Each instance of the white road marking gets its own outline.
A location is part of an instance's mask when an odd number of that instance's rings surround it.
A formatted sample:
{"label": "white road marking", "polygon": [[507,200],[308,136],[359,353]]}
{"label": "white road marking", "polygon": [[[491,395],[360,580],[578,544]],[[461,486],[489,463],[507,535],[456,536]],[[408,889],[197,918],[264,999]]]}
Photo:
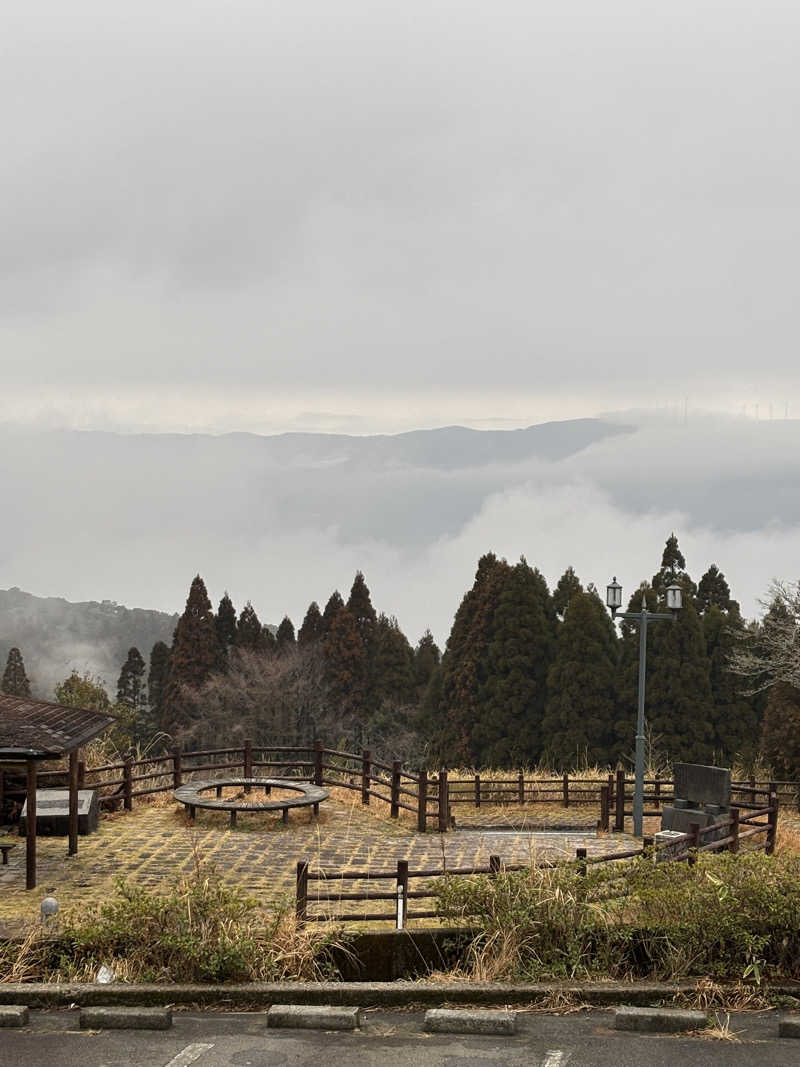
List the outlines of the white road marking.
{"label": "white road marking", "polygon": [[565,1067],[570,1054],[559,1050],[548,1050],[544,1061],[541,1067]]}
{"label": "white road marking", "polygon": [[200,1043],[196,1043],[190,1045],[185,1048],[166,1064],[165,1067],[188,1067],[206,1052],[213,1048],[214,1044]]}

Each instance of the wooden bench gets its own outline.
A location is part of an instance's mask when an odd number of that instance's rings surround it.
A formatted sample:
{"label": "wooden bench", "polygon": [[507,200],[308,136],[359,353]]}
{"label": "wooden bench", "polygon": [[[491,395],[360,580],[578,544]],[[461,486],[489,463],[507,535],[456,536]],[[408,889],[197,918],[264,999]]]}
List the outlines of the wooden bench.
{"label": "wooden bench", "polygon": [[0,853],[2,853],[2,865],[8,865],[8,853],[17,846],[13,843],[0,843]]}

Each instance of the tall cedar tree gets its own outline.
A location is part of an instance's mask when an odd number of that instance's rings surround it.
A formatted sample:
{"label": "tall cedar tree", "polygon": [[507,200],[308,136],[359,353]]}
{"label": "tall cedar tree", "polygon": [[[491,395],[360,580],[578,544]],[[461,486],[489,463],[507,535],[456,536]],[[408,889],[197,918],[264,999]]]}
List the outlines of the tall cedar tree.
{"label": "tall cedar tree", "polygon": [[264,645],[263,627],[249,599],[239,616],[236,633],[236,645],[241,648],[253,651],[259,651],[263,649]]}
{"label": "tall cedar tree", "polygon": [[703,613],[713,605],[725,612],[730,611],[733,603],[731,599],[729,587],[724,575],[715,564],[712,564],[700,580],[697,591],[696,600],[696,607],[699,613]]}
{"label": "tall cedar tree", "polygon": [[467,765],[473,761],[471,744],[473,728],[479,717],[480,666],[486,655],[487,631],[500,578],[499,573],[507,564],[501,563],[493,553],[487,553],[479,560],[472,588],[465,594],[456,613],[441,664],[441,672],[432,677],[436,684],[427,691],[423,716],[432,752],[447,765]]}
{"label": "tall cedar tree", "polygon": [[371,596],[362,572],[358,571],[355,576],[346,606],[353,616],[357,630],[365,649],[363,689],[364,693],[365,707],[369,712],[376,707],[379,699],[375,659],[376,653],[377,615],[371,601]]}
{"label": "tall cedar tree", "polygon": [[616,631],[606,608],[596,592],[577,591],[570,599],[557,635],[554,658],[548,673],[548,699],[542,725],[544,756],[547,763],[562,770],[587,764],[608,765],[615,757],[614,733],[616,712],[615,691],[617,667],[617,642]]}
{"label": "tall cedar tree", "polygon": [[288,616],[285,615],[278,628],[276,635],[276,649],[279,654],[290,650],[294,648],[296,643],[294,626]]}
{"label": "tall cedar tree", "polygon": [[376,682],[376,695],[378,703],[387,701],[397,704],[410,704],[414,701],[416,694],[414,667],[414,652],[395,618],[382,614],[377,618],[374,641],[374,671]]}
{"label": "tall cedar tree", "polygon": [[548,671],[552,657],[555,634],[555,613],[546,583],[540,572],[531,568],[524,559],[512,567],[504,563],[497,572],[500,581],[494,589],[495,597],[486,632],[486,655],[479,667],[478,718],[472,727],[470,748],[473,764],[486,766],[520,766],[538,761],[543,741],[541,727],[546,705]]}
{"label": "tall cedar tree", "polygon": [[709,664],[713,712],[714,748],[718,758],[729,765],[734,761],[749,764],[755,760],[759,748],[762,702],[761,698],[750,698],[742,692],[741,679],[730,671],[729,660],[739,642],[743,624],[735,605],[728,595],[728,602],[732,607],[726,611],[711,599],[702,616],[702,621]]}
{"label": "tall cedar tree", "polygon": [[213,612],[203,579],[198,574],[192,581],[184,612],[178,621],[174,635],[165,705],[165,728],[170,734],[187,725],[188,706],[184,706],[182,695],[183,687],[199,688],[210,675],[221,668],[221,656]]}
{"label": "tall cedar tree", "polygon": [[421,701],[432,676],[437,669],[441,661],[441,653],[435,642],[430,630],[426,630],[420,639],[414,652],[414,675],[418,701]]}
{"label": "tall cedar tree", "polygon": [[559,580],[553,594],[553,606],[557,614],[563,618],[570,600],[575,594],[583,591],[581,583],[574,570],[570,565]]}
{"label": "tall cedar tree", "polygon": [[337,710],[342,719],[353,718],[363,726],[366,715],[364,686],[366,653],[352,614],[343,604],[332,620],[324,646],[325,674],[330,704]]}
{"label": "tall cedar tree", "polygon": [[15,647],[9,650],[6,665],[0,685],[0,691],[8,695],[26,698],[30,697],[30,685],[26,674],[22,655],[19,649]]}
{"label": "tall cedar tree", "polygon": [[800,691],[785,683],[776,683],[769,690],[763,724],[761,743],[762,754],[769,762],[775,772],[787,778],[797,779],[800,774]]}
{"label": "tall cedar tree", "polygon": [[309,606],[301,626],[297,634],[297,642],[299,648],[308,648],[316,644],[323,635],[323,628],[322,615],[316,601],[313,601]]}
{"label": "tall cedar tree", "polygon": [[322,615],[322,636],[326,638],[330,631],[331,626],[335,617],[340,609],[345,606],[344,601],[338,590],[335,590],[331,595],[326,605]]}
{"label": "tall cedar tree", "polygon": [[226,591],[220,601],[215,620],[217,639],[220,650],[227,664],[229,650],[236,645],[237,633],[237,613],[227,591]]}
{"label": "tall cedar tree", "polygon": [[165,706],[171,656],[170,648],[163,641],[159,641],[154,644],[150,654],[148,681],[148,695],[150,711],[150,725],[155,729],[164,729],[165,721]]}
{"label": "tall cedar tree", "polygon": [[143,658],[137,647],[131,647],[129,651],[126,660],[121,669],[117,685],[117,703],[125,705],[137,711],[141,711],[146,703],[144,680],[146,666]]}
{"label": "tall cedar tree", "polygon": [[[648,610],[666,612],[666,587],[676,580],[683,588],[683,607],[674,620],[657,622],[647,629],[645,715],[648,734],[656,749],[671,760],[708,763],[713,755],[712,701],[709,663],[702,624],[693,603],[694,586],[684,569],[685,562],[673,534],[667,542],[660,570],[654,580],[661,594],[651,587],[643,586],[633,594],[627,610],[640,612],[643,592],[646,599]],[[630,756],[633,752],[638,698],[639,625],[623,620],[619,680],[620,700],[617,731],[620,755]]]}

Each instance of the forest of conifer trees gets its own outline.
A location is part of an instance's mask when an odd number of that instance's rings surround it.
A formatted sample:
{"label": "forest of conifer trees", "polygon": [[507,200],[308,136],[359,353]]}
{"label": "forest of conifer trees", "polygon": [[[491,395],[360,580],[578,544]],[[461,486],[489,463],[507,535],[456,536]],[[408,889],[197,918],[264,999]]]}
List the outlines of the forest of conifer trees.
{"label": "forest of conifer trees", "polygon": [[[58,700],[117,710],[120,745],[208,747],[250,738],[257,743],[309,743],[317,735],[332,743],[366,747],[417,764],[486,767],[546,765],[557,769],[615,765],[631,756],[638,679],[638,630],[624,620],[617,631],[598,590],[568,568],[551,592],[541,572],[524,558],[513,564],[488,552],[478,561],[474,582],[458,606],[443,656],[429,631],[413,647],[393,617],[376,611],[363,573],[356,573],[347,601],[335,590],[322,608],[312,601],[298,629],[286,616],[275,629],[263,625],[250,601],[238,612],[226,591],[215,612],[201,576],[194,577],[170,647],[158,641],[150,652],[149,665],[134,647],[121,667],[115,705],[94,678],[74,674],[57,689]],[[667,585],[680,583],[684,606],[672,625],[651,628],[648,638],[646,715],[651,764],[675,760],[751,764],[761,756],[787,775],[800,770],[800,696],[792,684],[758,686],[731,666],[743,644],[756,649],[764,623],[745,623],[723,573],[713,563],[695,584],[675,536],[668,537],[658,569],[631,594],[627,610],[663,610]],[[12,649],[3,679],[2,691],[26,694],[28,684],[20,650]]]}

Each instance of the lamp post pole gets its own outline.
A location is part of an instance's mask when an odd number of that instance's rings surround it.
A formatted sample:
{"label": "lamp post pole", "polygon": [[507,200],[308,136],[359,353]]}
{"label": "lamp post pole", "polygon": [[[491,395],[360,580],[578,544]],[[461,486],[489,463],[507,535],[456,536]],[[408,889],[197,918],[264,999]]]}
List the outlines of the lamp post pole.
{"label": "lamp post pole", "polygon": [[622,588],[617,582],[615,577],[607,589],[607,604],[614,619],[620,618],[639,625],[639,666],[637,724],[635,742],[635,777],[633,811],[633,835],[640,838],[643,834],[645,751],[645,701],[647,633],[648,623],[652,621],[675,620],[682,605],[682,589],[676,582],[667,588],[667,602],[670,609],[669,613],[650,612],[646,605],[646,595],[642,594],[641,612],[620,612]]}

